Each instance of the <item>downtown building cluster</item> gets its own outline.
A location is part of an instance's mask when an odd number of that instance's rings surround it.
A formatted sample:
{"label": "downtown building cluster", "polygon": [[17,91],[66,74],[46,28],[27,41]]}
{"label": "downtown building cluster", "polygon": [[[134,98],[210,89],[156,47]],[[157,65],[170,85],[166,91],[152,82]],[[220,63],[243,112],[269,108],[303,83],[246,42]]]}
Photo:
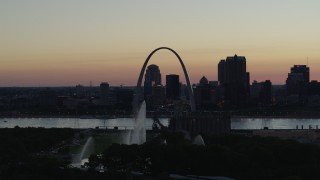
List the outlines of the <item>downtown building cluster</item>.
{"label": "downtown building cluster", "polygon": [[[220,61],[217,65],[217,69],[212,71],[217,73],[219,79],[215,80],[209,80],[204,76],[196,83],[192,84],[192,88],[197,111],[215,110],[244,107],[252,108],[261,107],[291,107],[295,106],[314,107],[320,107],[320,83],[314,80],[310,80],[310,68],[306,65],[293,65],[290,69],[285,85],[273,85],[270,80],[259,82],[250,79],[250,74],[247,69],[247,59],[243,56],[234,55]],[[135,87],[123,86],[118,87],[112,86],[107,82],[103,82],[98,86],[88,86],[78,85],[74,87],[26,88],[0,88],[0,106],[2,110],[0,113],[6,116],[14,115],[23,113],[31,115],[36,114],[60,113],[64,115],[73,114],[79,115],[94,114],[130,114],[132,111],[132,104]],[[165,112],[174,112],[174,104],[185,104],[187,110],[189,103],[189,94],[187,86],[181,82],[179,75],[175,74],[169,74],[162,76],[160,69],[157,65],[152,64],[148,66],[144,76],[143,98],[147,103],[147,107],[149,111],[156,111],[160,109]],[[164,76],[166,81],[161,81]]]}
{"label": "downtown building cluster", "polygon": [[[200,79],[198,83],[194,83],[192,87],[194,94],[195,102],[198,110],[209,110],[221,107],[250,107],[259,105],[260,106],[271,106],[275,105],[280,106],[302,105],[309,106],[316,106],[320,105],[320,83],[316,81],[310,81],[310,68],[306,65],[293,65],[288,75],[285,85],[273,85],[270,79],[260,82],[253,80],[251,83],[250,74],[247,70],[247,59],[243,56],[234,55],[220,61],[217,66],[218,81],[210,81],[204,76]],[[166,85],[163,85],[161,79],[161,73],[159,67],[153,64],[148,67],[145,76],[144,96],[148,104],[152,106],[159,106],[169,104],[179,100],[188,100],[189,97],[186,85],[185,85],[180,82],[179,75],[172,74],[166,75]]]}

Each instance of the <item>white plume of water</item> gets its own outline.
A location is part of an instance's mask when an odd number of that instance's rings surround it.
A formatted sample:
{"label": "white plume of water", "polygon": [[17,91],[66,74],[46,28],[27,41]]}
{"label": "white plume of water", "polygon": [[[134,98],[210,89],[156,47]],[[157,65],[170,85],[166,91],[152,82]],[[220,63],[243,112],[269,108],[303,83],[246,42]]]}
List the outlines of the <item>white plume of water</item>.
{"label": "white plume of water", "polygon": [[198,135],[193,139],[193,143],[194,145],[205,146],[205,143],[201,135]]}
{"label": "white plume of water", "polygon": [[80,156],[80,160],[84,159],[86,154],[86,156],[89,156],[87,155],[91,153],[87,151],[91,151],[93,146],[93,138],[91,137],[89,137],[86,142],[81,151]]}
{"label": "white plume of water", "polygon": [[146,104],[144,100],[140,107],[138,114],[135,120],[135,127],[131,134],[130,144],[136,144],[140,145],[146,142],[146,130],[145,126],[146,116]]}
{"label": "white plume of water", "polygon": [[83,165],[87,160],[89,156],[93,151],[93,144],[94,146],[93,138],[91,137],[89,137],[86,142],[82,148],[80,152],[77,156],[73,158],[72,165],[76,167],[79,166]]}
{"label": "white plume of water", "polygon": [[119,143],[123,144],[130,145],[131,135],[131,130],[128,130],[123,133],[121,133],[121,138],[122,142]]}
{"label": "white plume of water", "polygon": [[122,139],[122,143],[127,145],[136,144],[140,145],[146,142],[146,130],[145,126],[146,116],[146,104],[144,100],[143,103],[141,105],[137,115],[135,119],[135,125],[134,129],[127,132],[123,135]]}

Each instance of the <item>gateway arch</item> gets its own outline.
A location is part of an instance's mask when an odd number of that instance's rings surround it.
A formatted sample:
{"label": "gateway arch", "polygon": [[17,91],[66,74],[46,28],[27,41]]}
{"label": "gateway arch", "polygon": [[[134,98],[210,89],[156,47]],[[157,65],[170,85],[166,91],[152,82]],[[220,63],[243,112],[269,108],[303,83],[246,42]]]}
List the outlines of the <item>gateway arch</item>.
{"label": "gateway arch", "polygon": [[142,97],[142,86],[141,88],[143,76],[145,72],[147,64],[153,55],[155,53],[158,51],[163,49],[168,50],[175,54],[179,61],[183,70],[187,85],[187,87],[189,95],[189,102],[191,107],[191,111],[193,112],[196,111],[196,107],[195,104],[193,91],[191,85],[187,71],[183,62],[181,58],[173,49],[166,47],[160,47],[151,52],[145,61],[142,67],[134,94],[133,105],[133,112],[136,113],[140,104],[140,101]]}

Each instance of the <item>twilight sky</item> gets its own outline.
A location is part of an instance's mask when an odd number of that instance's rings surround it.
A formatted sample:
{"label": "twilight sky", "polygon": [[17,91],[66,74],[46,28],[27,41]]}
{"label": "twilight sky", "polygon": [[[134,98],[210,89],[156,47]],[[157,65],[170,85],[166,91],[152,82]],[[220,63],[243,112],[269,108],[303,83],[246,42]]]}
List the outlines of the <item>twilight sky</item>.
{"label": "twilight sky", "polygon": [[[142,65],[144,61],[151,51],[160,46],[169,46],[178,52],[184,61],[193,82],[197,82],[204,75],[210,80],[217,80],[217,64],[219,60],[235,54],[246,56],[247,60],[247,68],[251,75],[251,81],[255,80],[262,81],[268,79],[272,80],[273,84],[284,84],[288,71],[293,64],[306,64],[309,56],[309,64],[311,71],[311,79],[320,81],[320,0],[223,0],[164,0],[158,1],[150,0],[0,0],[0,86],[72,86],[78,84],[88,85],[91,80],[95,86],[104,80],[113,85],[135,85]],[[174,55],[163,50],[155,54],[150,63],[159,65],[164,80],[165,75],[171,73],[181,74],[182,70]]]}

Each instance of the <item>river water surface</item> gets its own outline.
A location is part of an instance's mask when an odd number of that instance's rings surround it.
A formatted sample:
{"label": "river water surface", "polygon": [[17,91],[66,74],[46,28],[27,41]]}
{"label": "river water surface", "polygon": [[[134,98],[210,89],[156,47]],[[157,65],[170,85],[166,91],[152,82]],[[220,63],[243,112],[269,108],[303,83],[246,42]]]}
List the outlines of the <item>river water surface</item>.
{"label": "river water surface", "polygon": [[[12,128],[16,126],[23,127],[33,127],[56,128],[97,128],[95,127],[103,128],[107,127],[113,129],[111,128],[117,127],[120,129],[133,129],[134,125],[134,118],[101,119],[90,119],[68,118],[0,118],[0,128]],[[291,129],[302,128],[307,129],[311,128],[316,129],[318,125],[320,126],[320,119],[309,119],[287,118],[231,118],[231,129],[262,129],[263,127],[267,127],[270,129]],[[148,117],[145,123],[147,129],[152,129],[153,120]],[[165,126],[168,126],[169,122],[168,118],[160,118],[160,122]]]}

